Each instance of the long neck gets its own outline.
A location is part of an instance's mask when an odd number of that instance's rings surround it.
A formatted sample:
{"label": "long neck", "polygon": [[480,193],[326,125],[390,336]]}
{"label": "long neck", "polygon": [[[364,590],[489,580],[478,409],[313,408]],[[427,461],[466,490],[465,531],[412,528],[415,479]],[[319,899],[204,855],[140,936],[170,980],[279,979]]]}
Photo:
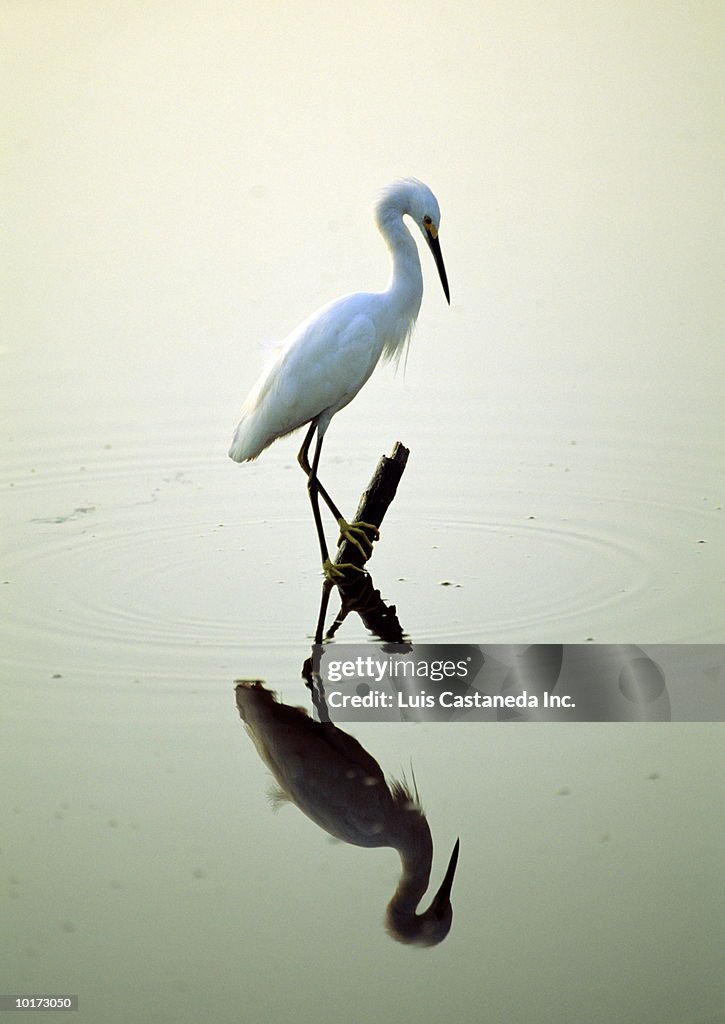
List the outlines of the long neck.
{"label": "long neck", "polygon": [[397,848],[401,859],[402,872],[396,890],[387,907],[387,916],[389,924],[396,930],[404,933],[416,927],[416,910],[428,887],[432,865],[433,847],[430,831],[426,819],[420,814],[414,834],[409,836],[405,846]]}
{"label": "long neck", "polygon": [[416,319],[421,305],[423,290],[423,282],[417,246],[410,232],[405,224],[399,207],[382,204],[378,211],[377,224],[390,252],[392,261],[392,271],[387,290],[387,294],[396,301],[401,313],[412,322]]}
{"label": "long neck", "polygon": [[426,819],[418,808],[418,820],[411,819],[411,827],[405,829],[405,842],[396,844],[401,860],[403,871],[395,892],[387,907],[386,916],[386,928],[391,936],[401,942],[425,946],[435,945],[443,940],[450,930],[453,914],[450,898],[451,889],[458,859],[459,843],[455,844],[444,879],[425,912],[418,913],[418,907],[428,887],[432,861],[432,840]]}

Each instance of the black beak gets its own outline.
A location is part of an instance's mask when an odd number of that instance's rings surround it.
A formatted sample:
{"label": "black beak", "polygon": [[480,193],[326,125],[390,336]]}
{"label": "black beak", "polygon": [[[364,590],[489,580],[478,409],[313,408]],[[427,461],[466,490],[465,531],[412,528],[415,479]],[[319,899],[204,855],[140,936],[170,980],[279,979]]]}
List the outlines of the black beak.
{"label": "black beak", "polygon": [[426,230],[425,236],[435,261],[439,274],[445,296],[450,306],[450,298],[448,282],[439,241],[437,236],[434,238],[430,231]]}
{"label": "black beak", "polygon": [[457,865],[459,851],[460,841],[457,840],[452,853],[444,879],[439,889],[434,898],[432,905],[437,909],[442,909],[450,903],[450,896]]}

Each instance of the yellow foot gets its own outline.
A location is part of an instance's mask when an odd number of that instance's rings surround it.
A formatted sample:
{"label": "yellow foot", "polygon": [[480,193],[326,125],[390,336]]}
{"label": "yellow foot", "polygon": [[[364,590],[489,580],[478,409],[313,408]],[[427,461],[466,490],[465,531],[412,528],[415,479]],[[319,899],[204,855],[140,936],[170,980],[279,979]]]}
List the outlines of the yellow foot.
{"label": "yellow foot", "polygon": [[356,521],[350,524],[343,518],[339,518],[338,523],[340,534],[337,545],[347,541],[357,548],[366,560],[371,556],[373,548],[373,542],[379,538],[379,531],[377,527],[363,521]]}
{"label": "yellow foot", "polygon": [[325,578],[332,583],[336,583],[345,580],[349,571],[353,571],[367,576],[365,569],[352,563],[334,563],[328,558],[323,563],[322,567]]}

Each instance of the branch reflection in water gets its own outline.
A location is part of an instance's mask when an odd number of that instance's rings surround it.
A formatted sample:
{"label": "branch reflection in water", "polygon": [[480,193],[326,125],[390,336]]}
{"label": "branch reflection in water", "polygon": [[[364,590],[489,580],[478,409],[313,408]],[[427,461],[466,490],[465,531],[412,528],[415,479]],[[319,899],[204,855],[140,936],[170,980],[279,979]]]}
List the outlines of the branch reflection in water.
{"label": "branch reflection in water", "polygon": [[[381,597],[380,591],[375,589],[371,576],[367,572],[360,575],[349,575],[339,583],[333,584],[326,580],[323,584],[320,607],[314,641],[316,645],[332,639],[350,612],[354,611],[360,618],[367,630],[386,644],[395,644],[398,652],[409,647],[410,643],[398,619],[396,606],[385,604]],[[330,596],[333,586],[338,592],[341,602],[340,609],[329,629],[325,633],[325,623]],[[307,679],[307,674],[303,668],[303,677]]]}

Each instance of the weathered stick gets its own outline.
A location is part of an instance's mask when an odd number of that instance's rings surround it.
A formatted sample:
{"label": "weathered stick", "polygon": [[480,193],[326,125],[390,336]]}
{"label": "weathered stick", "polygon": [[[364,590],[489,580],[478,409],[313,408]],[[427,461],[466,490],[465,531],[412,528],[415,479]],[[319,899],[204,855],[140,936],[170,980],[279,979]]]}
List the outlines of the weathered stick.
{"label": "weathered stick", "polygon": [[[410,452],[401,442],[396,442],[390,457],[382,456],[371,480],[361,497],[356,514],[355,519],[380,527],[388,508],[393,501]],[[335,561],[339,563],[349,562],[361,566],[366,561],[356,546],[345,539],[337,551]]]}

